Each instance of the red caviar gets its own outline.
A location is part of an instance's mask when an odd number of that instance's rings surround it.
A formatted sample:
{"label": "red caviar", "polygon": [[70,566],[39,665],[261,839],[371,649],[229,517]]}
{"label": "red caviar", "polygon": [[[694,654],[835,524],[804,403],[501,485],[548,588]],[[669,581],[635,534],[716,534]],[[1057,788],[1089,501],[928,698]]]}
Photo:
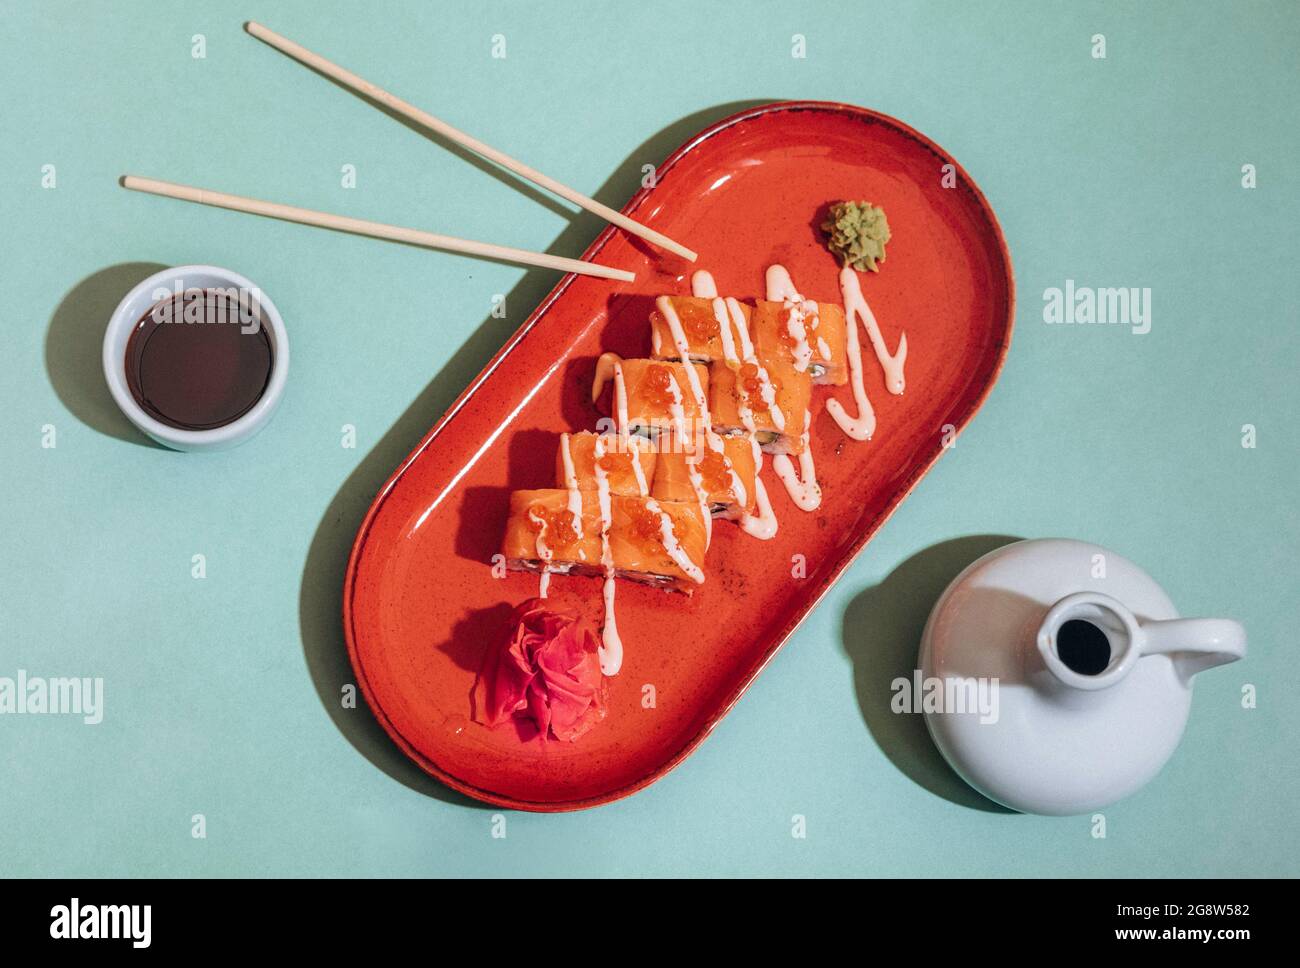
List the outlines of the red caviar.
{"label": "red caviar", "polygon": [[652,511],[644,504],[638,504],[629,508],[629,514],[632,519],[632,531],[642,543],[657,544],[662,544],[663,536],[660,513]]}
{"label": "red caviar", "polygon": [[671,368],[666,365],[652,365],[647,368],[642,388],[645,398],[652,404],[665,407],[673,403],[675,399],[673,389],[676,381]]}
{"label": "red caviar", "polygon": [[731,478],[729,468],[725,456],[721,453],[705,446],[703,454],[696,465],[697,470],[701,477],[704,490],[711,494],[731,490]]}
{"label": "red caviar", "polygon": [[764,385],[770,385],[774,394],[779,392],[780,384],[772,375],[753,363],[743,363],[737,374],[736,383],[737,395],[746,401],[751,410],[768,409],[768,404],[763,395]]}
{"label": "red caviar", "polygon": [[[790,323],[795,313],[795,307],[790,307],[782,311],[780,318],[780,324],[778,328],[778,337],[782,343],[792,348],[797,346],[799,341],[791,331]],[[805,318],[804,323],[805,329],[807,326],[807,321]]]}
{"label": "red caviar", "polygon": [[711,308],[695,303],[688,303],[675,307],[684,332],[692,344],[697,345],[706,343],[719,334],[718,321]]}
{"label": "red caviar", "polygon": [[528,528],[539,535],[545,529],[546,541],[553,546],[564,546],[574,544],[578,539],[578,535],[573,526],[573,516],[568,508],[549,508],[541,504],[534,504],[529,508],[528,519]]}
{"label": "red caviar", "polygon": [[613,474],[631,470],[631,454],[606,454],[597,460],[597,466],[608,474]]}

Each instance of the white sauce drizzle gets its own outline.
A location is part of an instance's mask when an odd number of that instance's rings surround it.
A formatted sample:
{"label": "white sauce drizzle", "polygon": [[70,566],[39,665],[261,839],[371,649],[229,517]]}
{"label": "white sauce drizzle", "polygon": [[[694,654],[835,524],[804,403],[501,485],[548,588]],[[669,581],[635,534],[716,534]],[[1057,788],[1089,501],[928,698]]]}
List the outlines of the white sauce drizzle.
{"label": "white sauce drizzle", "polygon": [[[799,472],[795,471],[793,463],[788,455],[776,455],[773,459],[773,467],[794,503],[802,510],[811,511],[817,508],[821,501],[821,488],[817,481],[811,447],[811,410],[805,413],[805,424],[801,437],[802,449]],[[784,301],[788,308],[791,302],[803,299],[798,293],[788,272],[782,265],[772,265],[766,272],[767,297],[769,301]]]}
{"label": "white sauce drizzle", "polygon": [[775,536],[778,530],[778,522],[760,475],[762,468],[762,451],[752,435],[749,439],[753,451],[755,466],[755,494],[757,515],[745,513],[739,521],[740,526],[745,533],[761,540],[769,540]]}
{"label": "white sauce drizzle", "polygon": [[[707,270],[699,270],[692,275],[692,293],[695,297],[712,299],[714,315],[719,324],[727,366],[737,371],[742,362],[751,362],[756,366],[768,392],[764,399],[771,408],[775,402],[775,393],[767,379],[766,371],[757,361],[742,308],[738,300],[730,297],[723,299],[719,298],[715,280]],[[777,533],[778,523],[760,476],[762,465],[762,452],[754,436],[756,425],[745,395],[737,394],[737,409],[753,452],[755,466],[754,481],[757,515],[752,515],[743,510],[748,503],[748,494],[731,462],[727,461],[731,473],[733,492],[742,510],[738,523],[744,532],[761,540],[771,539]],[[716,450],[723,448],[721,439],[709,428],[709,445]],[[784,423],[784,416],[779,409],[771,409],[773,424]],[[731,339],[733,327],[736,339]]]}
{"label": "white sauce drizzle", "polygon": [[706,443],[711,450],[720,455],[731,479],[731,489],[736,501],[743,507],[748,503],[748,493],[734,465],[726,453],[722,438],[709,428],[706,437]]}
{"label": "white sauce drizzle", "polygon": [[[661,296],[656,301],[657,308],[666,321],[696,402],[699,422],[706,435],[711,434],[711,417],[707,396],[689,353],[689,343],[680,320],[669,296]],[[698,456],[694,456],[688,452],[686,458],[688,476],[703,518],[706,534],[706,547],[711,543],[712,529],[712,516],[709,509],[708,494],[703,484],[702,476],[698,470]],[[675,378],[671,378],[670,385],[674,400],[671,411],[674,419],[676,434],[675,446],[695,448],[698,444],[694,434],[687,438],[683,411],[681,404],[681,394]],[[703,581],[702,571],[698,580]]]}
{"label": "white sauce drizzle", "polygon": [[563,469],[565,480],[565,486],[571,491],[577,490],[578,486],[570,445],[570,433],[561,433],[561,450]]}
{"label": "white sauce drizzle", "polygon": [[607,569],[602,591],[605,616],[602,631],[602,644],[597,648],[602,674],[612,677],[619,673],[623,659],[623,645],[616,626],[615,607],[616,581],[612,567]]}
{"label": "white sauce drizzle", "polygon": [[600,466],[600,459],[605,455],[604,438],[598,438],[595,443],[594,462],[601,522],[602,566],[604,570],[603,598],[604,604],[604,623],[602,629],[602,643],[597,651],[602,673],[607,676],[618,675],[623,659],[623,647],[617,628],[615,613],[615,572],[608,534],[612,519],[612,504],[606,471]]}
{"label": "white sauce drizzle", "polygon": [[776,390],[769,377],[765,368],[755,360],[754,364],[757,369],[757,375],[760,382],[760,396],[768,409],[770,418],[777,432],[784,433],[786,424],[784,412],[778,406]]}
{"label": "white sauce drizzle", "polygon": [[[734,370],[744,358],[752,353],[742,310],[738,301],[732,297],[720,298],[713,276],[707,270],[699,270],[692,275],[692,296],[712,299],[712,309],[718,325],[725,361]],[[740,351],[737,350],[737,336],[740,341]]]}
{"label": "white sauce drizzle", "polygon": [[[809,338],[819,328],[820,320],[817,303],[806,299],[799,293],[785,267],[775,263],[767,269],[765,278],[768,301],[781,301],[786,314],[786,329],[793,342],[792,353],[795,369],[806,372],[811,362],[813,351]],[[819,338],[822,347],[826,346],[825,341]],[[828,350],[822,354],[828,358]]]}
{"label": "white sauce drizzle", "polygon": [[755,359],[754,348],[748,330],[743,311],[738,300],[728,297],[725,301],[738,335],[740,344],[739,351],[741,357],[746,360]]}
{"label": "white sauce drizzle", "polygon": [[[571,452],[569,433],[561,433],[561,450],[567,496],[567,505],[578,541],[581,542],[584,535],[582,520],[582,498],[577,479]],[[586,560],[585,550],[579,545],[578,552],[581,560]]]}
{"label": "white sauce drizzle", "polygon": [[621,361],[614,367],[616,425],[622,443],[626,444],[629,431],[628,399],[624,374]]}
{"label": "white sauce drizzle", "polygon": [[850,384],[858,412],[856,416],[850,415],[840,401],[833,398],[826,401],[826,410],[850,439],[861,441],[870,440],[876,428],[876,417],[864,386],[862,356],[854,311],[846,305],[846,350],[850,371]]}
{"label": "white sauce drizzle", "polygon": [[747,534],[760,540],[769,540],[775,537],[778,531],[778,521],[769,499],[765,486],[761,480],[756,477],[755,481],[757,510],[757,515],[746,514],[740,521],[740,526]]}
{"label": "white sauce drizzle", "polygon": [[718,323],[724,358],[729,367],[739,362],[729,316],[727,301],[721,298],[713,298],[712,303],[712,308],[715,318]]}
{"label": "white sauce drizzle", "polygon": [[670,417],[673,423],[673,428],[679,439],[685,439],[686,427],[682,393],[676,377],[669,371],[668,386],[671,401],[668,406]]}
{"label": "white sauce drizzle", "polygon": [[[723,336],[724,354],[729,364],[736,364],[753,356],[753,349],[743,311],[740,302],[733,297],[719,298],[717,287],[710,273],[701,269],[692,276],[692,291],[694,296],[713,299],[713,310]],[[731,334],[732,327],[739,342],[738,350]],[[728,324],[728,314],[730,318],[730,328]]]}
{"label": "white sauce drizzle", "polygon": [[907,355],[907,338],[905,333],[901,335],[898,348],[893,355],[889,353],[878,324],[861,290],[858,274],[850,266],[844,266],[839,274],[848,330],[854,330],[854,319],[860,319],[866,328],[874,350],[883,372],[886,386],[890,394],[901,395],[905,388],[904,367]]}
{"label": "white sauce drizzle", "polygon": [[696,400],[701,422],[707,427],[710,422],[707,395],[697,372],[690,358],[689,343],[680,320],[672,304],[671,297],[661,296],[656,301],[656,306],[665,319],[682,364],[686,372],[691,391]]}
{"label": "white sauce drizzle", "polygon": [[604,388],[621,364],[622,359],[618,354],[611,352],[605,352],[598,358],[594,376],[591,396],[592,404],[598,400]]}
{"label": "white sauce drizzle", "polygon": [[546,599],[549,588],[550,576],[549,567],[553,557],[553,552],[547,545],[545,541],[545,535],[547,528],[546,520],[533,512],[531,507],[527,515],[530,521],[537,523],[540,527],[535,538],[535,549],[538,559],[542,562],[538,597]]}
{"label": "white sauce drizzle", "polygon": [[[716,284],[711,274],[705,270],[699,270],[692,275],[692,293],[695,297],[712,299],[714,316],[717,321],[725,358],[729,364],[739,363],[729,314],[731,303],[736,303],[734,316],[739,319],[738,332],[747,337],[738,303],[733,299],[724,300],[718,297]],[[696,378],[692,387],[700,406],[706,446],[722,455],[731,477],[733,494],[742,506],[747,502],[747,492],[738,474],[726,456],[721,439],[712,429],[706,395]],[[712,519],[706,490],[698,466],[702,454],[694,454],[694,445],[686,457],[688,475],[705,523],[707,542],[711,543]],[[668,326],[688,372],[693,372],[687,351],[687,341],[679,318],[671,305],[669,297],[659,297],[664,305],[657,305]],[[687,440],[679,423],[677,439],[683,447]]]}
{"label": "white sauce drizzle", "polygon": [[[670,372],[669,379],[669,391],[672,398],[669,408],[674,427],[673,447],[685,448],[689,439],[687,433],[682,393],[675,377]],[[702,477],[698,471],[696,463],[692,460],[689,452],[686,452],[685,460],[687,467],[688,476],[705,522],[706,534],[706,544],[711,541],[712,521],[707,502],[707,493],[703,487]]]}
{"label": "white sauce drizzle", "polygon": [[650,511],[659,515],[660,519],[661,539],[666,552],[678,567],[695,583],[701,584],[706,580],[701,568],[693,562],[682,547],[675,533],[671,516],[665,512],[653,498],[646,498],[645,507]]}
{"label": "white sauce drizzle", "polygon": [[686,461],[689,480],[694,491],[704,524],[706,533],[706,549],[711,542],[712,532],[712,519],[708,499],[708,493],[704,486],[702,476],[698,469],[698,462],[687,455]]}
{"label": "white sauce drizzle", "polygon": [[[730,369],[738,370],[742,362],[754,364],[760,384],[760,393],[774,426],[779,432],[784,430],[784,415],[777,405],[776,394],[765,369],[757,359],[740,302],[732,297],[718,298],[716,284],[710,273],[700,269],[692,277],[693,296],[713,299],[713,310],[722,338],[725,359]],[[737,410],[742,424],[751,435],[757,430],[746,395],[737,392]],[[736,339],[731,335],[734,326]]]}
{"label": "white sauce drizzle", "polygon": [[[661,536],[666,553],[693,582],[704,583],[704,571],[687,556],[675,534],[672,518],[650,497],[639,449],[630,444],[627,395],[621,357],[609,351],[599,356],[592,388],[592,401],[597,400],[610,380],[614,381],[614,406],[618,445],[630,452],[634,474],[648,510],[660,515]],[[775,390],[762,363],[757,360],[740,303],[732,297],[720,298],[712,275],[703,269],[692,276],[693,295],[712,299],[727,365],[737,370],[743,361],[756,365],[761,386],[760,394],[778,431],[784,431],[785,419],[777,404]],[[609,538],[612,516],[612,502],[607,473],[599,462],[606,452],[606,439],[600,435],[594,445],[594,464],[601,521],[604,621],[598,653],[603,675],[612,677],[621,671],[624,649],[617,627],[615,608],[616,578]],[[684,330],[669,297],[661,297],[655,302],[669,329],[698,407],[706,445],[723,456],[731,477],[733,494],[742,508],[748,503],[748,492],[726,453],[722,439],[713,431],[707,397],[691,359]],[[779,525],[761,478],[762,452],[754,436],[755,424],[746,400],[742,397],[738,409],[754,454],[756,515],[743,512],[738,524],[746,533],[763,541],[776,535]],[[800,458],[805,480],[799,482],[799,496],[791,489],[797,504],[809,510],[820,502],[820,489],[815,480],[806,424],[804,433],[805,455]],[[568,433],[562,436],[564,475],[576,532],[581,535],[581,496],[578,492]],[[712,522],[697,456],[687,461],[691,483],[699,501],[706,532],[706,545],[711,540]],[[670,381],[671,413],[679,441],[687,441],[681,388],[674,375]],[[545,521],[536,541],[544,569],[540,580],[539,597],[546,597],[550,576],[547,566],[553,554],[544,544]],[[789,490],[794,472],[787,457],[773,461]],[[652,333],[654,354],[661,355],[661,339],[657,330]],[[828,360],[830,348],[819,338],[818,351]],[[806,496],[815,493],[811,506]]]}
{"label": "white sauce drizzle", "polygon": [[[646,508],[660,515],[661,535],[666,553],[693,582],[704,583],[704,572],[688,556],[675,535],[672,519],[648,493],[648,485],[640,460],[640,449],[630,446],[626,389],[620,356],[607,352],[598,359],[592,390],[593,403],[611,379],[615,383],[614,404],[619,444],[630,452],[639,491],[646,499]],[[720,298],[712,274],[702,269],[692,275],[692,295],[712,299],[726,363],[735,370],[743,363],[755,364],[760,382],[760,395],[778,432],[784,432],[785,420],[768,374],[756,356],[740,304],[734,297]],[[615,611],[616,581],[608,534],[612,520],[612,501],[606,472],[599,464],[606,451],[603,437],[595,441],[595,470],[601,518],[604,618],[599,656],[603,675],[614,676],[621,670],[624,649],[617,628]],[[722,454],[731,476],[733,494],[742,508],[748,503],[748,492],[725,452],[725,445],[712,428],[707,396],[692,362],[684,329],[669,297],[662,296],[655,303],[669,329],[698,408],[706,446]],[[768,269],[768,299],[787,303],[789,332],[796,339],[795,366],[806,370],[812,354],[807,335],[817,327],[816,303],[802,299],[784,267],[774,266]],[[762,452],[754,435],[756,428],[745,394],[738,394],[738,411],[754,454],[756,514],[743,512],[738,522],[745,534],[768,541],[778,533],[778,521],[761,478]],[[811,414],[806,416],[799,473],[787,455],[776,455],[772,464],[797,506],[808,512],[818,507],[821,497],[810,447]],[[696,458],[687,460],[691,483],[700,503],[708,543],[713,523]],[[670,381],[671,413],[679,442],[687,441],[681,389],[674,375]],[[563,438],[566,485],[571,492],[570,511],[575,513],[575,530],[580,528],[580,499],[575,512],[572,493],[576,486],[567,434]],[[818,336],[816,350],[824,360],[830,360],[830,347]],[[653,354],[661,356],[662,346],[658,331],[652,333]],[[538,534],[539,557],[546,561],[550,553]],[[545,597],[550,573],[543,571],[540,596]],[[906,350],[905,336],[897,360],[900,371]],[[875,320],[863,315],[869,333]],[[855,332],[849,342],[856,346]]]}
{"label": "white sauce drizzle", "polygon": [[773,466],[795,504],[806,512],[814,510],[820,505],[822,494],[820,486],[816,478],[815,468],[810,443],[811,413],[805,421],[805,429],[802,435],[803,450],[799,457],[800,467],[797,473],[788,454],[776,455],[773,459]]}
{"label": "white sauce drizzle", "polygon": [[[774,427],[779,431],[783,431],[785,422],[784,414],[779,408],[775,389],[764,366],[758,361],[750,344],[745,361],[756,368],[756,375],[760,383],[760,397],[763,401]],[[739,387],[736,393],[737,411],[743,425],[750,434],[756,433],[757,428],[753,415],[753,411],[748,402],[748,395]],[[735,369],[739,381],[739,363]],[[743,324],[743,315],[740,320]]]}
{"label": "white sauce drizzle", "polygon": [[716,298],[718,294],[716,283],[711,273],[706,270],[697,270],[691,277],[692,295],[699,298]]}
{"label": "white sauce drizzle", "polygon": [[[649,493],[649,489],[646,476],[641,461],[641,449],[637,446],[631,446],[631,459],[633,472],[637,482],[639,494],[646,497]],[[630,445],[630,441],[625,435],[621,437],[621,441]]]}

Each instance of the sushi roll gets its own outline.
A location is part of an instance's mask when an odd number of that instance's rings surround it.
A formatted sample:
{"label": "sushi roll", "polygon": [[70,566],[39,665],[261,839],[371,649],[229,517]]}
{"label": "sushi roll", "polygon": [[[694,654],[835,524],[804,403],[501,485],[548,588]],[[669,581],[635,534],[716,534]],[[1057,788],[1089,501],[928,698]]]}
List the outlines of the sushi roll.
{"label": "sushi roll", "polygon": [[750,308],[734,299],[708,298],[680,296],[661,296],[656,301],[656,309],[650,314],[652,356],[657,359],[681,361],[683,348],[678,345],[674,332],[675,327],[680,331],[688,358],[695,362],[705,363],[728,361],[737,364],[752,352],[750,337]]}
{"label": "sushi roll", "polygon": [[723,436],[714,433],[700,435],[688,445],[664,450],[659,454],[651,493],[657,500],[703,503],[713,517],[736,520],[756,511],[757,502],[755,449],[749,435]]}
{"label": "sushi roll", "polygon": [[602,520],[597,492],[591,491],[573,491],[565,489],[515,490],[510,497],[509,515],[502,549],[508,569],[523,571],[595,575],[601,573],[602,551]]}
{"label": "sushi roll", "polygon": [[758,358],[766,360],[781,360],[809,373],[815,385],[845,385],[849,379],[845,315],[842,306],[830,303],[758,300],[755,304],[751,319],[751,329]]}
{"label": "sushi roll", "polygon": [[697,364],[687,365],[677,362],[643,359],[624,359],[611,364],[613,389],[607,413],[615,418],[617,428],[652,438],[660,433],[669,431],[684,435],[696,432],[704,426],[704,412],[700,405],[701,395],[707,405],[709,386],[709,372],[707,367]]}
{"label": "sushi roll", "polygon": [[708,542],[708,524],[697,502],[658,500],[652,497],[617,497],[612,498],[612,513],[608,536],[615,576],[688,594],[705,580],[703,568]]}
{"label": "sushi roll", "polygon": [[595,492],[598,488],[597,466],[604,476],[611,494],[624,495],[647,495],[655,476],[657,457],[654,444],[645,437],[634,435],[582,433],[562,434],[556,458],[556,483],[558,487]]}
{"label": "sushi roll", "polygon": [[745,362],[734,372],[729,366],[715,364],[711,369],[710,405],[714,429],[725,435],[751,433],[766,453],[800,455],[807,446],[806,431],[810,423],[812,380],[808,372],[798,370],[790,363],[779,360]]}

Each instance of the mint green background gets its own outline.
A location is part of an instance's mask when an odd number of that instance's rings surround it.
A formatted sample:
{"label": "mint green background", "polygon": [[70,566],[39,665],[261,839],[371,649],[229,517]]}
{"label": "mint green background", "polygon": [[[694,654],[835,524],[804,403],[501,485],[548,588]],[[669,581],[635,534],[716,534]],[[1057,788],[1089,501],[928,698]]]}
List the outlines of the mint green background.
{"label": "mint green background", "polygon": [[[1300,18],[1296,3],[1190,4],[736,4],[728,17],[683,1],[640,4],[247,3],[0,4],[2,222],[0,674],[104,676],[107,713],[97,728],[68,717],[0,716],[0,873],[29,875],[526,874],[1253,875],[1298,873],[1296,714],[1297,443]],[[1010,360],[990,402],[706,744],[666,780],[619,804],[570,816],[509,815],[506,839],[491,838],[492,815],[429,782],[382,739],[366,711],[335,708],[346,670],[336,612],[343,561],[362,512],[384,478],[558,277],[127,193],[115,181],[128,171],[575,257],[599,231],[593,218],[511,187],[244,34],[242,20],[259,19],[580,189],[620,207],[648,164],[739,101],[809,97],[857,102],[899,116],[950,149],[979,182],[1000,217],[1014,259],[1020,307]],[[907,667],[924,611],[955,568],[994,543],[975,534],[1080,536],[1133,558],[1155,574],[1184,612],[1236,616],[1250,630],[1250,658],[1200,679],[1185,743],[1151,786],[1107,811],[1107,838],[1093,839],[1090,818],[1044,819],[992,811],[941,766],[917,719],[882,714],[888,679]],[[99,373],[99,340],[108,312],[148,265],[223,264],[249,275],[275,299],[289,326],[294,360],[286,400],[271,426],[250,444],[219,455],[179,455],[146,445],[110,407]],[[1081,285],[1151,287],[1153,331],[1044,325],[1041,293],[1070,277]],[[492,294],[507,293],[508,320],[490,318]],[[193,553],[207,555],[207,580],[189,577]],[[807,59],[790,57],[791,34],[807,35]],[[341,165],[358,167],[356,190],[340,188]],[[1258,189],[1240,187],[1244,163],[1258,166]],[[1241,708],[1242,684],[1258,687],[1258,709]],[[494,33],[507,36],[507,59],[489,58]],[[57,189],[40,188],[42,165],[57,165]],[[193,34],[207,35],[207,59],[190,58]],[[807,817],[807,840],[790,837],[791,815]],[[191,838],[192,814],[206,815],[207,839]],[[340,447],[342,425],[356,425],[357,449]],[[1258,448],[1242,449],[1242,425],[1257,426]],[[1107,36],[1106,60],[1089,56],[1096,32]],[[57,448],[40,447],[44,424],[57,428]]]}

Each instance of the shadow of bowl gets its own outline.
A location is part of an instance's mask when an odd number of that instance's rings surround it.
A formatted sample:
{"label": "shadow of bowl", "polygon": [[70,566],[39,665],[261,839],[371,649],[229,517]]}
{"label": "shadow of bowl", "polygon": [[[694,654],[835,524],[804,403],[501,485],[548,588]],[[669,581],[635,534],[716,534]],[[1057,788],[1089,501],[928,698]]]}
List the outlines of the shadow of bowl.
{"label": "shadow of bowl", "polygon": [[859,593],[850,603],[843,618],[842,643],[852,662],[856,696],[864,719],[876,743],[899,770],[928,791],[962,806],[993,812],[1015,813],[979,794],[953,771],[931,739],[922,713],[895,713],[891,707],[894,680],[901,678],[909,682],[918,666],[918,652],[927,617],[945,589],[964,568],[988,552],[1022,539],[1003,535],[977,535],[952,539],[927,548],[904,561],[880,583]]}
{"label": "shadow of bowl", "polygon": [[114,438],[135,444],[163,449],[160,445],[139,431],[120,410],[111,395],[103,374],[102,356],[104,335],[110,318],[124,296],[142,280],[168,267],[154,263],[133,262],[114,265],[95,272],[78,283],[60,302],[48,326],[45,343],[45,366],[50,383],[60,400],[73,416],[92,429]]}

